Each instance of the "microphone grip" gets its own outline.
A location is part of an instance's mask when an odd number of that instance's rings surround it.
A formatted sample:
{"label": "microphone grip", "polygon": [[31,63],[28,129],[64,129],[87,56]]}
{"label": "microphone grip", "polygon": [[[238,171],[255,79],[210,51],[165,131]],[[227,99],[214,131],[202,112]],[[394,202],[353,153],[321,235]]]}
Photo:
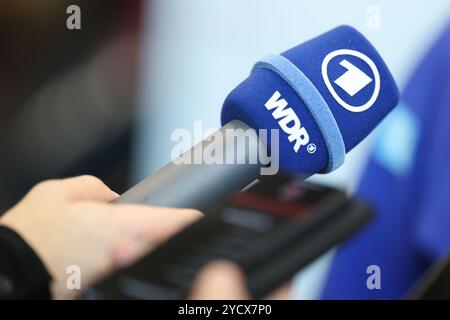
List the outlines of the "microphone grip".
{"label": "microphone grip", "polygon": [[[234,194],[257,179],[260,174],[261,165],[256,162],[251,164],[249,159],[258,159],[258,148],[259,140],[256,134],[246,136],[245,146],[229,139],[235,139],[226,134],[227,130],[235,130],[240,129],[245,131],[250,128],[241,121],[233,120],[207,138],[197,144],[180,156],[184,159],[191,159],[190,163],[175,163],[177,158],[121,195],[114,203],[126,203],[141,204],[164,207],[191,208],[207,213]],[[194,162],[208,146],[213,147],[214,151],[223,153],[223,164],[212,164],[204,163],[204,156],[199,157],[201,161]],[[226,163],[226,152],[234,151],[234,163]],[[216,139],[222,139],[222,150],[217,150],[217,144],[210,146]],[[225,148],[228,143],[234,147],[231,149]],[[237,163],[236,159],[246,159]]]}

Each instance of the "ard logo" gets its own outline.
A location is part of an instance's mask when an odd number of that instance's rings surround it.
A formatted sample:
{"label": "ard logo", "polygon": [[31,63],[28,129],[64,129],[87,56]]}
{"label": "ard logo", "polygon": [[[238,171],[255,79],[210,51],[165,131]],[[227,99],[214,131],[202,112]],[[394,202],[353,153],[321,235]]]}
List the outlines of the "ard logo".
{"label": "ard logo", "polygon": [[[380,92],[380,74],[374,62],[366,55],[358,51],[346,49],[341,49],[329,53],[324,59],[322,65],[322,77],[329,91],[338,104],[347,110],[353,112],[362,112],[367,110],[372,107],[377,100]],[[339,94],[337,88],[341,89]],[[364,66],[365,71],[360,67]],[[369,94],[367,90],[372,90]],[[360,100],[365,98],[365,101]],[[333,83],[330,79],[333,79]]]}

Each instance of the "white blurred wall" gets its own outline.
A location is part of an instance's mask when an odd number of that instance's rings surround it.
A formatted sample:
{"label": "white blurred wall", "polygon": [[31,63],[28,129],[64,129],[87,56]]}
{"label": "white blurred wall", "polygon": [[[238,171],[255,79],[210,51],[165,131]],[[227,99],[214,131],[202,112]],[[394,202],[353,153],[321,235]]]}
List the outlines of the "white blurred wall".
{"label": "white blurred wall", "polygon": [[[268,53],[278,53],[341,24],[352,25],[362,32],[380,52],[402,88],[414,66],[436,38],[450,16],[450,0],[382,0],[378,1],[356,0],[316,0],[312,1],[290,0],[155,0],[147,2],[140,92],[137,118],[138,127],[135,151],[134,182],[159,168],[169,160],[173,143],[170,139],[172,131],[177,128],[193,129],[193,121],[202,120],[205,128],[215,128],[220,126],[220,110],[224,99],[231,89],[247,76],[254,62]],[[347,155],[345,165],[331,175],[315,177],[314,180],[353,190],[367,157],[371,138]],[[315,298],[320,290],[320,281],[326,271],[329,255],[314,265],[296,279],[295,298]],[[369,28],[373,5],[380,9],[380,29]]]}

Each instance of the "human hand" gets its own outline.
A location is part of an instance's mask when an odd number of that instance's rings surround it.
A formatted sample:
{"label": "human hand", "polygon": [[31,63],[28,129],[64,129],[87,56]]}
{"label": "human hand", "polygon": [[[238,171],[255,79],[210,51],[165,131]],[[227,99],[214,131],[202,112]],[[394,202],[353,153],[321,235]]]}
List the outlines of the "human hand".
{"label": "human hand", "polygon": [[75,290],[69,290],[66,285],[68,266],[75,265],[81,269],[81,288],[84,289],[115,269],[127,265],[152,248],[156,246],[187,225],[203,215],[195,210],[161,208],[136,205],[109,204],[119,196],[112,191],[100,180],[91,176],[81,176],[73,178],[60,180],[49,180],[38,184],[15,206],[5,213],[0,219],[0,223],[16,231],[40,257],[53,279],[51,289],[53,297],[57,299],[72,298],[80,292]]}
{"label": "human hand", "polygon": [[[251,298],[250,294],[247,290],[245,284],[245,279],[240,269],[235,265],[227,261],[216,261],[209,264],[200,271],[194,284],[190,297],[191,299],[200,300],[246,300]],[[290,283],[287,283],[268,295],[265,299],[274,300],[282,300],[289,299],[290,295]]]}

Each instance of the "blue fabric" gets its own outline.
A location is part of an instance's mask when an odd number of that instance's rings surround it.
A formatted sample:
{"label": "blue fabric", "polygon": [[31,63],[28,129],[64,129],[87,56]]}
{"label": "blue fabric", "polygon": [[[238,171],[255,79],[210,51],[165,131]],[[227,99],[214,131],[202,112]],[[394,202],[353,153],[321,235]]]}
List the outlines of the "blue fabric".
{"label": "blue fabric", "polygon": [[266,68],[275,72],[289,84],[303,101],[308,110],[312,115],[320,130],[325,141],[327,148],[329,161],[324,173],[333,171],[343,164],[345,157],[345,146],[338,126],[328,106],[318,91],[303,73],[292,63],[287,59],[280,55],[273,54],[266,57],[254,65],[253,70],[259,68]]}
{"label": "blue fabric", "polygon": [[[374,152],[363,177],[357,195],[370,201],[375,209],[377,215],[375,220],[369,227],[346,244],[339,250],[331,266],[323,294],[324,299],[398,299],[406,296],[411,287],[430,265],[450,250],[450,80],[450,27],[431,49],[413,74],[403,94],[401,108],[393,113],[380,128]],[[381,290],[369,290],[365,284],[369,275],[366,272],[368,265],[379,265],[381,270]]]}
{"label": "blue fabric", "polygon": [[[398,102],[398,90],[394,80],[383,60],[369,42],[356,30],[347,26],[341,26],[289,50],[281,54],[285,58],[304,74],[309,81],[317,90],[325,102],[332,114],[338,126],[345,145],[346,153],[350,150],[370,133],[395,106]],[[255,68],[248,77],[229,94],[224,103],[221,116],[223,124],[235,119],[240,120],[255,129],[279,129],[278,122],[263,106],[275,91],[279,91],[284,99],[288,102],[288,106],[294,110],[310,138],[310,142],[316,145],[317,151],[312,154],[308,153],[306,147],[302,147],[297,153],[292,149],[292,144],[288,139],[288,135],[280,130],[279,153],[281,171],[309,175],[326,170],[329,164],[337,161],[328,154],[328,144],[332,144],[334,149],[341,147],[329,141],[338,138],[324,137],[323,133],[334,129],[328,127],[332,122],[318,124],[316,120],[328,119],[326,115],[317,115],[324,108],[308,106],[295,89],[291,86],[294,82],[286,80],[273,71],[263,68]],[[371,108],[363,112],[352,112],[342,106],[328,88],[322,74],[323,61],[332,53],[343,49],[357,51],[366,56],[374,63],[380,77],[378,98],[374,102]],[[369,100],[375,91],[377,81],[372,81],[352,97],[334,82],[348,71],[340,63],[344,60],[348,61],[372,79],[376,77],[370,66],[354,56],[345,54],[331,60],[327,67],[327,75],[331,82],[332,89],[347,103],[358,106]],[[300,94],[304,95],[307,90],[303,88]],[[313,97],[309,94],[307,98]]]}

